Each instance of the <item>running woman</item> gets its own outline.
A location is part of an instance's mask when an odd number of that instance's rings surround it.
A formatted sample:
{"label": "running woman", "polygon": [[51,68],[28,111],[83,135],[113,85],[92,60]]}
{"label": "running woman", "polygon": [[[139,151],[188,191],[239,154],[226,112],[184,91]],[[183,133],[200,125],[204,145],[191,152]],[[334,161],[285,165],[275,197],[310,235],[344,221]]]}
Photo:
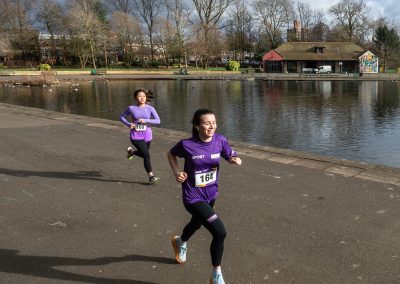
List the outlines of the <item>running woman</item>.
{"label": "running woman", "polygon": [[[184,228],[181,236],[173,236],[172,243],[175,253],[175,258],[177,262],[183,264],[186,260],[187,242],[194,233],[203,225],[213,236],[210,248],[211,258],[213,268],[211,274],[210,284],[224,284],[221,268],[221,264],[224,247],[224,240],[226,236],[226,232],[223,223],[213,209],[215,201],[218,195],[218,182],[220,158],[223,158],[232,164],[241,165],[241,160],[230,146],[227,139],[222,135],[215,133],[217,127],[215,115],[211,110],[205,109],[199,109],[194,114],[192,122],[192,137],[180,141],[172,148],[168,154],[168,159],[170,166],[177,181],[182,183],[182,188],[183,204],[186,209],[192,216],[189,222]],[[180,170],[178,164],[177,157],[184,158],[184,171]]]}
{"label": "running woman", "polygon": [[[127,158],[132,159],[134,155],[144,159],[144,167],[149,177],[149,182],[154,184],[158,182],[160,179],[153,174],[149,151],[152,138],[152,131],[149,124],[160,124],[160,119],[155,109],[148,104],[153,93],[147,89],[142,88],[134,91],[134,97],[136,101],[136,105],[132,105],[127,108],[124,113],[120,116],[120,120],[131,129],[130,134],[131,143],[138,149],[134,151],[132,147],[127,147]],[[132,123],[127,120],[127,116],[131,117]]]}

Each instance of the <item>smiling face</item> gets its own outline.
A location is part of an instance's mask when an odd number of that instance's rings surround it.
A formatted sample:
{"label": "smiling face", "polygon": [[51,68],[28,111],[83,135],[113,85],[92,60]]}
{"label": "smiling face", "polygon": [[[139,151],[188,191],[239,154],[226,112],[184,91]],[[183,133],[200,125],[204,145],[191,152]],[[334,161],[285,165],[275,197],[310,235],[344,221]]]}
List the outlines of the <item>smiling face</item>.
{"label": "smiling face", "polygon": [[144,105],[146,102],[147,98],[145,93],[144,92],[141,92],[137,93],[137,94],[135,98],[137,102],[138,105]]}
{"label": "smiling face", "polygon": [[216,119],[214,114],[204,114],[206,115],[202,115],[200,119],[200,123],[198,127],[199,135],[201,140],[210,140],[214,134],[217,128]]}

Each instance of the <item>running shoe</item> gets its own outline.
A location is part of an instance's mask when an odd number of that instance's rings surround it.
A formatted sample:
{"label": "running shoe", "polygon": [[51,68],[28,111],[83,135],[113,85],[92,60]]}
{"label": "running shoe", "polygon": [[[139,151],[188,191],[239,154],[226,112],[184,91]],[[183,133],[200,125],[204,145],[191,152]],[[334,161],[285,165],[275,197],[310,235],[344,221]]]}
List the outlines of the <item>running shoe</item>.
{"label": "running shoe", "polygon": [[127,150],[127,158],[129,159],[133,159],[134,151],[132,147],[127,147],[126,152]]}
{"label": "running shoe", "polygon": [[149,181],[151,184],[155,184],[155,183],[159,182],[160,178],[159,178],[155,176],[151,176],[150,178],[149,176]]}
{"label": "running shoe", "polygon": [[225,284],[223,277],[221,272],[216,272],[218,273],[212,273],[212,275],[210,279],[209,284]]}
{"label": "running shoe", "polygon": [[182,264],[186,262],[186,253],[187,249],[186,242],[183,242],[180,238],[179,236],[174,236],[172,239],[172,243],[175,253],[175,257],[176,261],[180,264]]}

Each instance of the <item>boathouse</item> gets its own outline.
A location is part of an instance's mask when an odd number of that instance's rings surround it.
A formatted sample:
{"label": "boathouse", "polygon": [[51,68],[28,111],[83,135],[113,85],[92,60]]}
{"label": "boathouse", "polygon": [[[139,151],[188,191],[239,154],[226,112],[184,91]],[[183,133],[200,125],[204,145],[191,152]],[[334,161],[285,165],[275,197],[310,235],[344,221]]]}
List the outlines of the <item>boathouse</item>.
{"label": "boathouse", "polygon": [[320,66],[325,65],[330,65],[333,73],[375,73],[378,67],[377,62],[377,57],[357,44],[349,42],[287,42],[263,55],[263,61],[264,71],[268,73],[301,73],[305,70],[310,69],[316,69]]}

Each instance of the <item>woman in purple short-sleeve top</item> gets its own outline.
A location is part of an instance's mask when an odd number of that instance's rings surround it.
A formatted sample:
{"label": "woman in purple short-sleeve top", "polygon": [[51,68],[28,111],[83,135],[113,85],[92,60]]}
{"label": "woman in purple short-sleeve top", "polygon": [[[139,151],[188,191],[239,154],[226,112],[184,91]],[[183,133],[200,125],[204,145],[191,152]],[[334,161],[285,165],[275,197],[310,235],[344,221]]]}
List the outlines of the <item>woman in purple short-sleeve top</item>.
{"label": "woman in purple short-sleeve top", "polygon": [[[225,159],[232,164],[241,165],[241,160],[230,146],[227,139],[223,136],[214,132],[217,126],[215,115],[211,110],[205,109],[200,109],[195,112],[192,122],[193,125],[191,138],[184,139],[179,142],[172,148],[168,154],[168,160],[177,181],[182,183],[182,190],[183,202],[186,209],[192,216],[191,220],[184,228],[181,236],[174,236],[171,241],[175,251],[175,258],[178,263],[184,263],[186,259],[187,242],[190,238],[202,225],[211,233],[213,238],[211,244],[210,250],[213,269],[212,270],[210,284],[224,284],[221,269],[221,264],[226,233],[223,223],[213,209],[215,201],[218,195],[218,187],[219,165],[221,158]],[[184,167],[183,171],[178,167],[177,157],[184,159]]]}
{"label": "woman in purple short-sleeve top", "polygon": [[[142,88],[135,91],[134,93],[134,97],[136,101],[136,105],[130,105],[120,117],[120,119],[126,126],[130,127],[130,138],[131,142],[137,149],[135,152],[132,147],[127,147],[127,156],[129,160],[136,156],[143,158],[144,163],[144,167],[149,177],[149,183],[155,183],[159,181],[158,177],[154,176],[151,163],[149,150],[152,139],[152,130],[150,126],[152,124],[160,124],[160,119],[155,109],[147,103],[152,96],[152,92],[150,90]],[[131,122],[126,119],[130,117]]]}

